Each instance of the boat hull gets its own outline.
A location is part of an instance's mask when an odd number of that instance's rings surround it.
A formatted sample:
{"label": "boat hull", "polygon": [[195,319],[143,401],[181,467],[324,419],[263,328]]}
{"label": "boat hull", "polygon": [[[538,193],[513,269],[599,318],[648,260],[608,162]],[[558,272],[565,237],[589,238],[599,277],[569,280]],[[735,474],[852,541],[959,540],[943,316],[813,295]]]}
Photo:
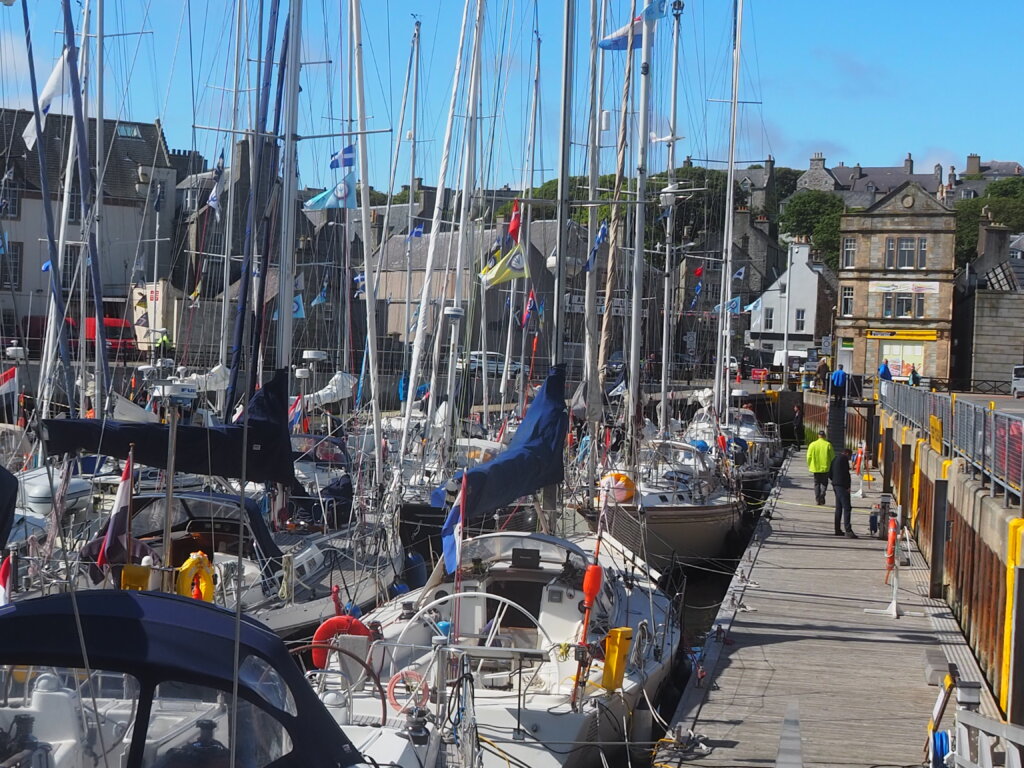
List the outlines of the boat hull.
{"label": "boat hull", "polygon": [[741,519],[741,505],[735,499],[720,504],[700,505],[662,505],[643,508],[640,513],[635,506],[619,506],[609,509],[607,515],[608,527],[613,536],[654,567],[663,570],[672,566],[695,563],[719,557],[727,550],[729,536],[739,527]]}

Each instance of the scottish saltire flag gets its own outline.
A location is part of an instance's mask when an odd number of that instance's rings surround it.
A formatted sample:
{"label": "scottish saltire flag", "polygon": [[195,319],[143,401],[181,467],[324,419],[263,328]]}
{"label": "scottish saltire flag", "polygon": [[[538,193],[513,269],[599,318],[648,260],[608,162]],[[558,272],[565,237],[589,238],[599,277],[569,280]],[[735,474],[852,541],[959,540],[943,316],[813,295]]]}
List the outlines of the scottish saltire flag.
{"label": "scottish saltire flag", "polygon": [[351,209],[356,207],[356,189],[355,174],[351,172],[345,175],[344,179],[334,187],[312,198],[305,203],[304,208],[308,210],[344,209]]}
{"label": "scottish saltire flag", "polygon": [[290,405],[288,411],[288,417],[289,431],[294,434],[302,421],[303,411],[303,398],[300,393]]}
{"label": "scottish saltire flag", "polygon": [[608,220],[602,221],[595,238],[595,241],[583,269],[584,272],[590,272],[596,264],[596,259],[599,248],[608,238]]}
{"label": "scottish saltire flag", "polygon": [[112,511],[107,524],[107,528],[96,559],[97,566],[102,567],[116,561],[121,564],[127,562],[130,554],[129,539],[130,504],[132,496],[132,457],[130,452],[124,466],[113,504]]}
{"label": "scottish saltire flag", "polygon": [[413,227],[406,239],[406,243],[407,242],[414,238],[419,238],[423,236],[424,232],[424,224],[421,222]]}
{"label": "scottish saltire flag", "polygon": [[337,169],[341,167],[353,167],[355,159],[355,145],[354,143],[341,149],[331,157],[330,166],[331,169]]}
{"label": "scottish saltire flag", "polygon": [[353,281],[356,287],[354,295],[357,297],[364,294],[366,289],[366,277],[364,273],[359,273],[353,277]]}
{"label": "scottish saltire flag", "polygon": [[701,294],[702,290],[702,281],[698,281],[694,286],[694,290],[695,298]]}
{"label": "scottish saltire flag", "polygon": [[485,289],[519,278],[529,277],[524,251],[521,245],[517,244],[503,257],[485,267],[479,276],[482,284]]}
{"label": "scottish saltire flag", "polygon": [[745,276],[745,266],[743,266],[732,275],[732,280],[742,280]]}
{"label": "scottish saltire flag", "polygon": [[321,285],[320,293],[311,301],[310,306],[313,307],[327,302],[328,298],[327,294],[328,286],[328,281],[325,277]]}
{"label": "scottish saltire flag", "polygon": [[208,205],[215,210],[216,221],[220,221],[220,199],[222,177],[224,170],[224,151],[222,148],[214,172],[214,184],[208,199]]}
{"label": "scottish saltire flag", "polygon": [[[44,86],[39,96],[40,126],[41,130],[45,130],[46,117],[50,111],[54,101],[61,97],[69,87],[69,75],[66,64],[67,49],[65,48]],[[35,146],[37,138],[35,119],[30,118],[22,134],[27,149],[31,151]]]}
{"label": "scottish saltire flag", "polygon": [[464,517],[464,509],[467,492],[467,478],[465,472],[462,473],[460,494],[451,508],[441,529],[443,556],[446,572],[450,574],[458,570],[461,560],[462,536]]}

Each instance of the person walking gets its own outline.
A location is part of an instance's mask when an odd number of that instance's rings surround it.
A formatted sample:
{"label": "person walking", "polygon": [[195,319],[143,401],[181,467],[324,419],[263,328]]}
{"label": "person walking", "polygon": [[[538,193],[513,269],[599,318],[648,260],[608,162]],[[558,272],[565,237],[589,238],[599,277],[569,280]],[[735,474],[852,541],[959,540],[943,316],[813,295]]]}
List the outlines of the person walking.
{"label": "person walking", "polygon": [[850,459],[852,452],[849,448],[844,448],[832,461],[829,474],[832,483],[835,501],[834,534],[839,537],[844,535],[848,538],[858,538],[852,529],[851,520],[852,507],[851,498],[851,482]]}
{"label": "person walking", "polygon": [[831,373],[829,364],[825,358],[821,358],[816,369],[816,377],[819,388],[826,391],[828,387],[830,373]]}
{"label": "person walking", "polygon": [[920,385],[921,377],[919,373],[916,369],[916,365],[912,364],[912,365],[909,377],[910,384],[915,387]]}
{"label": "person walking", "polygon": [[808,469],[814,476],[814,482],[815,498],[818,505],[825,505],[830,470],[835,454],[833,446],[826,438],[826,434],[823,430],[819,430],[817,439],[808,446],[806,458]]}
{"label": "person walking", "polygon": [[803,415],[799,406],[795,405],[793,407],[793,424],[794,438],[796,442],[797,451],[802,448],[804,440],[804,434]]}
{"label": "person walking", "polygon": [[880,380],[888,381],[892,381],[893,377],[889,367],[889,360],[886,358],[879,367],[878,372],[878,376]]}
{"label": "person walking", "polygon": [[845,393],[847,381],[847,376],[843,364],[839,364],[831,376],[831,386],[833,399],[837,401],[841,400],[845,397]]}

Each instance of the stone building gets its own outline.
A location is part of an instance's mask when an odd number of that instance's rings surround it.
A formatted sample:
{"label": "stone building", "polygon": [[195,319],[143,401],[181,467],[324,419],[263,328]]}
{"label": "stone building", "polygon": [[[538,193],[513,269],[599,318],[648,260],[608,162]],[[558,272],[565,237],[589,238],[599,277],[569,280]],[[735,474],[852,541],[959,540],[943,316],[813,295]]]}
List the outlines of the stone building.
{"label": "stone building", "polygon": [[954,274],[955,214],[925,189],[913,182],[905,182],[865,210],[842,216],[838,303],[835,324],[837,360],[853,373],[872,375],[887,357],[894,377],[908,376],[913,364],[922,376],[944,378],[949,376]]}

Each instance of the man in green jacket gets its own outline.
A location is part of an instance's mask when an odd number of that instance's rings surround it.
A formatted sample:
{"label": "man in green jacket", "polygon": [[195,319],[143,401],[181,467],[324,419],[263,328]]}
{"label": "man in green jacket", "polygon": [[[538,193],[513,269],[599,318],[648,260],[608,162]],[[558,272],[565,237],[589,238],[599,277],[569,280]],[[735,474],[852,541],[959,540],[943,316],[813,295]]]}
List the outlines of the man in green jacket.
{"label": "man in green jacket", "polygon": [[806,457],[808,469],[814,476],[815,497],[818,505],[824,505],[826,501],[826,492],[828,485],[829,472],[835,453],[833,446],[827,439],[825,431],[818,431],[818,438],[808,446]]}

